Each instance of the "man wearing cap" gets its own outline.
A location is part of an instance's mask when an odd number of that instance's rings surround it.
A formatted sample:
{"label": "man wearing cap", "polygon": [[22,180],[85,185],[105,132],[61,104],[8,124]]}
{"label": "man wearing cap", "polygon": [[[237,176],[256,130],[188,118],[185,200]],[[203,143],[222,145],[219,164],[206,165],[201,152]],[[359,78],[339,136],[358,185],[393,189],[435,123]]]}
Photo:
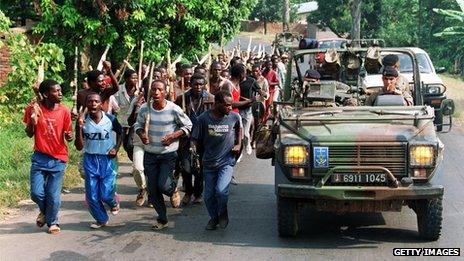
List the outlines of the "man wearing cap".
{"label": "man wearing cap", "polygon": [[398,78],[396,82],[396,88],[400,90],[401,91],[406,91],[410,94],[411,92],[409,86],[409,82],[406,77],[402,76],[400,72],[400,61],[398,55],[392,54],[387,54],[382,60],[382,64],[385,68],[386,67],[390,66],[394,68],[398,71]]}
{"label": "man wearing cap", "polygon": [[401,90],[396,87],[397,82],[399,75],[398,70],[391,66],[388,66],[384,68],[382,75],[383,87],[380,91],[369,96],[366,100],[365,105],[368,106],[373,106],[378,96],[383,95],[400,95],[404,98],[406,106],[413,106],[413,100],[410,94],[405,90]]}

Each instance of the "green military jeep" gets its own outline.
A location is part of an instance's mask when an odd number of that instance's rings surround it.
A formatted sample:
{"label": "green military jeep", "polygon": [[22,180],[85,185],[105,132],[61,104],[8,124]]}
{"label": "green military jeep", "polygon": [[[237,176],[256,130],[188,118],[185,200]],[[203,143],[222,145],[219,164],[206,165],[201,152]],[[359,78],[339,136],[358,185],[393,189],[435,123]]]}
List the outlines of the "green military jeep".
{"label": "green military jeep", "polygon": [[[414,76],[410,86],[415,106],[404,106],[393,99],[385,99],[374,106],[363,106],[367,92],[363,82],[367,74],[364,65],[367,49],[363,48],[352,49],[337,49],[339,58],[336,72],[328,70],[322,72],[322,81],[316,84],[308,83],[304,76],[307,69],[313,69],[315,57],[321,50],[299,50],[291,53],[286,82],[283,92],[283,101],[274,104],[274,116],[273,136],[274,140],[275,190],[277,198],[278,220],[278,231],[280,236],[296,236],[300,227],[300,211],[304,205],[309,205],[317,210],[341,213],[352,212],[369,212],[400,211],[404,205],[413,209],[417,215],[419,236],[427,240],[437,240],[441,234],[444,188],[438,181],[442,171],[444,145],[437,135],[434,124],[434,109],[424,104],[419,70],[415,53],[403,48],[384,48],[382,52],[406,54],[411,60]],[[443,113],[449,117],[454,109],[451,101],[444,101]],[[355,57],[359,60],[358,67],[348,66],[354,64],[346,57]],[[347,100],[355,101],[346,104]]]}

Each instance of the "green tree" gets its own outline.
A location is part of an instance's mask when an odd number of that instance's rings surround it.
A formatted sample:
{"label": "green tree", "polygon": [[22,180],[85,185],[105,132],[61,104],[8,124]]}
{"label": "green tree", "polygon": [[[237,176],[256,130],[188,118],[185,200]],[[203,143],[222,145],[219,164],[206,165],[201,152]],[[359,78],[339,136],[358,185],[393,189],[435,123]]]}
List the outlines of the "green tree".
{"label": "green tree", "polygon": [[[253,8],[248,18],[251,20],[259,19],[258,20],[263,22],[264,26],[264,33],[267,34],[267,22],[283,22],[283,16],[284,0],[258,0],[257,4]],[[295,18],[296,10],[294,6],[299,3],[306,2],[305,0],[290,0],[290,19]]]}
{"label": "green tree", "polygon": [[6,84],[0,90],[0,122],[8,122],[11,115],[7,112],[16,111],[21,108],[30,101],[34,94],[32,88],[37,78],[37,70],[39,65],[43,61],[45,65],[45,78],[51,78],[61,82],[62,80],[58,73],[65,69],[63,51],[58,46],[52,43],[46,43],[32,44],[24,34],[14,33],[9,30],[11,23],[10,19],[3,14],[0,10],[0,34],[4,35],[5,39],[0,41],[0,47],[7,45],[10,55],[10,62],[13,70],[9,74]]}
{"label": "green tree", "polygon": [[[119,0],[64,0],[60,1],[42,0],[41,5],[42,18],[40,22],[35,28],[35,32],[45,35],[44,41],[53,42],[65,50],[67,57],[71,57],[75,46],[96,50],[95,54],[100,54],[106,45],[111,45],[109,56],[114,60],[120,62],[131,47],[135,46],[141,39],[145,41],[145,56],[148,60],[159,61],[169,48],[173,54],[184,53],[185,56],[192,58],[195,53],[205,51],[211,42],[219,42],[222,36],[227,39],[232,37],[238,30],[240,25],[240,18],[247,17],[256,0],[227,0],[223,1],[207,0],[141,0],[137,1]],[[99,55],[90,55],[98,59]],[[134,60],[138,58],[133,55]]]}
{"label": "green tree", "polygon": [[444,8],[434,8],[433,11],[439,14],[442,19],[448,20],[447,27],[442,29],[441,31],[434,34],[442,42],[446,39],[446,43],[439,49],[440,53],[444,58],[446,57],[450,58],[449,55],[450,55],[449,50],[453,50],[452,58],[453,64],[449,65],[451,59],[448,59],[448,64],[444,64],[452,68],[454,72],[459,73],[457,72],[463,73],[464,61],[463,56],[464,58],[464,41],[462,37],[464,34],[464,0],[456,0],[456,4],[458,5],[460,10],[455,10],[457,6],[452,7],[448,6]]}

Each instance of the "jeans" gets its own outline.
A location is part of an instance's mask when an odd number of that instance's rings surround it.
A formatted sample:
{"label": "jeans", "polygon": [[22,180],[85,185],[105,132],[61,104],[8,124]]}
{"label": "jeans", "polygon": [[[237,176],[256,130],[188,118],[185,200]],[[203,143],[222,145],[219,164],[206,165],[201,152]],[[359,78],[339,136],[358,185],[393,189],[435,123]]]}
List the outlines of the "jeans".
{"label": "jeans", "polygon": [[118,204],[115,197],[115,191],[116,175],[114,170],[114,164],[111,158],[107,155],[97,155],[84,153],[83,163],[85,172],[85,188],[86,198],[89,205],[89,211],[92,216],[98,223],[103,224],[107,222],[109,218],[103,203],[105,203],[111,208],[116,207]]}
{"label": "jeans", "polygon": [[177,153],[173,152],[164,154],[157,154],[145,152],[144,157],[144,167],[147,180],[148,201],[153,205],[158,215],[157,221],[163,224],[168,223],[166,211],[166,206],[164,201],[163,194],[171,197],[177,186],[176,180],[173,177],[173,170],[174,172],[177,157]]}
{"label": "jeans", "polygon": [[31,198],[38,206],[41,213],[45,215],[45,219],[48,226],[59,224],[58,215],[61,203],[61,192],[63,179],[66,163],[50,156],[39,152],[34,152],[31,159],[30,180],[30,188]]}
{"label": "jeans", "polygon": [[251,106],[250,108],[245,109],[240,111],[239,113],[242,119],[243,131],[244,135],[244,139],[245,143],[242,145],[246,146],[250,143],[251,139],[250,138],[250,130],[253,119],[252,110]]}
{"label": "jeans", "polygon": [[[190,173],[188,172],[182,171],[182,178],[184,182],[185,187],[185,195],[189,195],[189,196],[193,195],[196,199],[202,195],[203,191],[203,174],[201,170],[197,171],[192,168]],[[192,185],[192,177],[194,177],[193,186]]]}
{"label": "jeans", "polygon": [[219,215],[223,214],[227,212],[227,206],[229,191],[230,182],[232,177],[233,169],[232,165],[225,165],[215,169],[209,169],[205,167],[203,170],[205,181],[205,186],[204,199],[207,210],[211,219],[218,219]]}
{"label": "jeans", "polygon": [[144,150],[142,146],[137,146],[136,144],[133,149],[133,171],[132,173],[136,184],[139,189],[145,189],[146,187],[146,182],[145,178],[143,162],[144,156]]}

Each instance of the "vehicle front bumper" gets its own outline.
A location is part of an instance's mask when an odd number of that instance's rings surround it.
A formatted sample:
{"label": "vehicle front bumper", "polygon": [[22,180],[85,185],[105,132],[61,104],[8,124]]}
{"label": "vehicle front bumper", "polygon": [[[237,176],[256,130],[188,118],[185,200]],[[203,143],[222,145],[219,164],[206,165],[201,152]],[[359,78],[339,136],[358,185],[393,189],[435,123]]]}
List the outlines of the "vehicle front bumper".
{"label": "vehicle front bumper", "polygon": [[319,187],[310,185],[296,184],[277,184],[277,195],[284,198],[307,199],[321,199],[344,200],[403,200],[426,199],[435,198],[443,196],[444,190],[443,186],[439,185],[423,184],[418,185],[414,184],[407,187],[400,186],[395,188],[382,186],[325,186]]}

